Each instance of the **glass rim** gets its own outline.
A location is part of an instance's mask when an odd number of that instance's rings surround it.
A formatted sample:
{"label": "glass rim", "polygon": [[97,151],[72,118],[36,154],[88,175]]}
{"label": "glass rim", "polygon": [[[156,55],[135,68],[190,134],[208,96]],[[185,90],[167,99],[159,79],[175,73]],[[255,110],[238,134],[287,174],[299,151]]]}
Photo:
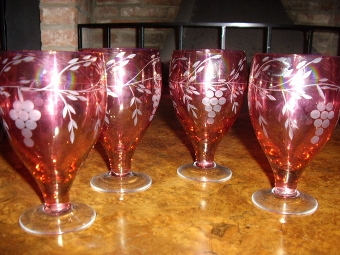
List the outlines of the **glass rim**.
{"label": "glass rim", "polygon": [[243,50],[228,49],[212,48],[198,48],[196,49],[178,49],[171,51],[174,53],[178,53],[189,52],[187,53],[194,52],[203,52],[205,51],[213,53],[217,52],[232,53],[241,53],[245,54],[246,52]]}
{"label": "glass rim", "polygon": [[160,52],[160,50],[155,48],[149,48],[131,47],[116,47],[110,48],[112,47],[107,48],[103,47],[97,48],[99,47],[90,47],[88,48],[83,48],[79,49],[80,52],[93,51],[102,53],[106,53],[122,51],[136,52],[140,51],[142,52],[144,51],[149,52],[147,51],[154,52]]}
{"label": "glass rim", "polygon": [[327,55],[317,54],[299,53],[256,53],[255,52],[254,57],[260,56],[277,57],[285,57],[292,58],[296,57],[311,58],[316,58],[320,57],[325,58],[340,58],[340,56],[335,56]]}
{"label": "glass rim", "polygon": [[[83,55],[88,54],[88,52],[76,51],[68,51],[62,50],[64,51],[52,50],[2,50],[1,52],[0,50],[0,55],[11,54],[27,54],[46,55],[52,55],[73,54],[78,54]],[[100,52],[96,52],[99,54],[100,54]]]}

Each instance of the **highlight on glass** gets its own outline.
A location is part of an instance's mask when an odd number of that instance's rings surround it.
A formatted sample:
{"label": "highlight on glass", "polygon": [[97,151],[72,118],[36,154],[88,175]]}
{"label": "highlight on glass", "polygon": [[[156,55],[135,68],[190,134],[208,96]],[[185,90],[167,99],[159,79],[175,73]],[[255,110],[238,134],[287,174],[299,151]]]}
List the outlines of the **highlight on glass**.
{"label": "highlight on glass", "polygon": [[122,193],[143,191],[149,188],[152,183],[151,177],[142,172],[132,169],[132,157],[143,135],[151,123],[160,102],[162,85],[161,66],[159,51],[155,49],[139,48],[103,48],[99,49],[82,49],[83,51],[94,52],[103,52],[104,54],[107,77],[107,108],[104,127],[99,140],[104,148],[109,161],[109,170],[92,178],[90,182],[92,188],[97,191],[102,192],[115,192]]}
{"label": "highlight on glass", "polygon": [[102,55],[98,53],[26,51],[2,51],[0,55],[0,110],[3,121],[4,128],[13,149],[34,178],[40,189],[44,203],[33,207],[23,212],[19,220],[20,226],[28,232],[38,234],[61,234],[86,228],[94,222],[96,214],[92,207],[78,202],[70,202],[69,193],[77,172],[86,159],[101,132],[104,121],[106,105],[106,89],[105,72]]}
{"label": "highlight on glass", "polygon": [[275,181],[275,187],[256,191],[252,196],[253,203],[258,207],[268,211],[282,214],[301,215],[311,214],[317,210],[318,203],[315,198],[298,190],[297,186],[302,174],[308,165],[330,138],[339,118],[340,71],[340,57],[336,57],[313,55],[306,55],[256,54],[253,60],[249,83],[248,101],[251,120],[258,140],[271,166]]}
{"label": "highlight on glass", "polygon": [[231,51],[216,49],[198,49],[196,50],[175,50],[172,55],[170,64],[169,81],[169,85],[170,93],[177,116],[181,124],[193,145],[195,156],[194,162],[180,166],[177,170],[178,176],[191,180],[205,182],[221,182],[229,180],[232,176],[232,172],[229,168],[217,164],[214,160],[216,150],[223,137],[233,124],[239,114],[247,86],[247,72],[245,51]]}

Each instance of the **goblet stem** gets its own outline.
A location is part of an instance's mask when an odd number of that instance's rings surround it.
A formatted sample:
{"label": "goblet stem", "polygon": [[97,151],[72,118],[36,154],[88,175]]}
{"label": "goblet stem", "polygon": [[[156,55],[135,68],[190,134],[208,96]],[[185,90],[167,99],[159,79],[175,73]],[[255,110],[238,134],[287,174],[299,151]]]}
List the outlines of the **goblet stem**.
{"label": "goblet stem", "polygon": [[26,231],[35,234],[61,234],[75,231],[87,228],[88,227],[93,224],[96,214],[93,208],[85,204],[75,202],[73,203],[58,203],[50,205],[38,205],[31,208],[23,212],[19,219],[19,223],[22,228]]}
{"label": "goblet stem", "polygon": [[92,188],[97,191],[102,192],[117,192],[121,193],[142,191],[145,190],[151,186],[152,182],[151,178],[147,174],[133,172],[131,169],[132,157],[135,149],[129,150],[121,150],[106,150],[106,153],[109,159],[110,165],[110,171],[96,176],[91,179],[90,183]]}
{"label": "goblet stem", "polygon": [[110,174],[113,176],[119,177],[123,177],[127,175],[131,172],[131,162],[134,151],[130,150],[121,149],[117,149],[115,150],[106,150],[106,153],[109,159],[110,167]]}
{"label": "goblet stem", "polygon": [[268,211],[287,215],[291,214],[298,215],[306,215],[311,214],[317,210],[318,203],[314,197],[298,191],[297,189],[298,181],[304,169],[292,170],[290,167],[280,168],[271,163],[273,171],[275,180],[275,187],[270,189],[266,189],[260,190],[256,192],[252,195],[252,200],[255,205],[260,208]]}
{"label": "goblet stem", "polygon": [[195,144],[194,147],[196,160],[194,163],[196,167],[205,168],[210,168],[215,167],[216,163],[214,161],[214,157],[216,149],[215,143],[212,143],[207,140],[202,140],[193,144]]}
{"label": "goblet stem", "polygon": [[231,178],[232,174],[231,170],[215,163],[214,157],[218,142],[210,142],[207,140],[203,140],[199,142],[194,143],[195,157],[196,158],[194,163],[180,166],[177,170],[178,175],[186,179],[205,182],[220,182],[229,180]]}

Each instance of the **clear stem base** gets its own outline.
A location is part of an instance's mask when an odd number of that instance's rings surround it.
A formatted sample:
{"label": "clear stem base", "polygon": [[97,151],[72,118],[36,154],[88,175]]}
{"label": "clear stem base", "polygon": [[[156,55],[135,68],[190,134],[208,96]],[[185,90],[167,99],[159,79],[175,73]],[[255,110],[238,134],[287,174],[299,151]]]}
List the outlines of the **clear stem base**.
{"label": "clear stem base", "polygon": [[284,198],[279,196],[274,193],[273,189],[263,189],[253,193],[252,198],[252,202],[259,208],[271,212],[287,215],[309,215],[313,213],[317,210],[318,204],[317,200],[313,197],[304,193],[298,192],[298,195],[295,197],[290,197]]}
{"label": "clear stem base", "polygon": [[197,167],[194,162],[193,164],[188,164],[180,166],[177,170],[177,174],[181,177],[185,179],[194,180],[192,181],[209,182],[223,182],[229,180],[232,176],[232,171],[229,169],[220,165],[217,164],[216,163],[214,167],[206,168]]}
{"label": "clear stem base", "polygon": [[104,173],[99,175],[92,178],[90,182],[91,186],[95,191],[102,192],[128,193],[144,191],[150,187],[152,183],[152,179],[148,175],[141,173],[132,172],[124,177],[114,176],[109,173]]}
{"label": "clear stem base", "polygon": [[44,205],[38,205],[31,208],[27,210],[20,216],[19,221],[20,226],[26,231],[30,233],[37,234],[62,234],[70,232],[78,231],[86,228],[92,225],[96,217],[96,213],[94,209],[86,204],[78,203],[72,203],[69,211],[61,215],[57,216],[46,213],[44,209]]}

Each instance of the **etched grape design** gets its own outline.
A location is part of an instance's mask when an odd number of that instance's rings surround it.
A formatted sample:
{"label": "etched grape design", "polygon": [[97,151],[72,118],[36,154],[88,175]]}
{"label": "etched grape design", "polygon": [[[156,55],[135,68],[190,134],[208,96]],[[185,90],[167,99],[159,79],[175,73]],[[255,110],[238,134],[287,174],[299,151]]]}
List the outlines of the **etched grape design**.
{"label": "etched grape design", "polygon": [[311,111],[310,115],[312,119],[314,119],[313,123],[316,129],[315,131],[315,135],[311,138],[311,143],[314,144],[318,143],[321,135],[323,134],[325,129],[329,127],[330,121],[330,120],[334,118],[334,112],[333,110],[334,106],[332,102],[330,102],[326,104],[323,102],[319,102],[317,105],[317,109]]}
{"label": "etched grape design", "polygon": [[15,123],[16,127],[21,130],[21,134],[23,135],[23,139],[24,143],[27,147],[32,147],[34,146],[34,142],[31,138],[33,134],[32,131],[37,128],[37,123],[36,123],[41,117],[41,112],[38,110],[34,109],[35,106],[33,102],[29,100],[21,101],[18,100],[13,103],[13,109],[11,109],[9,113],[10,117]]}
{"label": "etched grape design", "polygon": [[208,113],[208,117],[207,122],[209,124],[213,124],[215,120],[214,119],[217,113],[221,111],[222,107],[226,102],[227,101],[225,97],[223,97],[223,92],[224,91],[220,90],[215,91],[209,90],[205,93],[205,97],[202,99],[202,103],[205,107],[205,111],[209,112]]}

